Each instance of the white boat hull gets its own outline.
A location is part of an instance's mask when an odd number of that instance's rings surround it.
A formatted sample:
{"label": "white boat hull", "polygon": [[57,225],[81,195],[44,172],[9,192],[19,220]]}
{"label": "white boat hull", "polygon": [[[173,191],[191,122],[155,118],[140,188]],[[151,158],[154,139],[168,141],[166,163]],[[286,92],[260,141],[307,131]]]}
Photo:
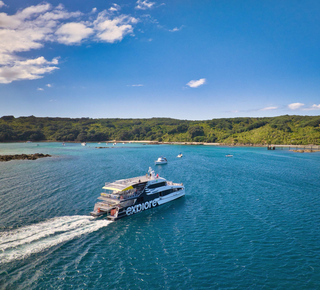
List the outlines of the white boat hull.
{"label": "white boat hull", "polygon": [[159,198],[158,203],[160,205],[161,205],[174,200],[179,198],[185,195],[185,190],[182,190],[175,192],[169,195],[162,197]]}

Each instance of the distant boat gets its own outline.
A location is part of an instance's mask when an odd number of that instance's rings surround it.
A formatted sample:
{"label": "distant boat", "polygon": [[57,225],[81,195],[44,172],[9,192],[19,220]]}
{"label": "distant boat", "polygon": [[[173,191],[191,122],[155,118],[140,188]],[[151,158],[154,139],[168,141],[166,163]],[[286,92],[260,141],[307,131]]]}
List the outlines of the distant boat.
{"label": "distant boat", "polygon": [[161,156],[161,157],[158,158],[155,162],[156,165],[167,164],[167,159],[166,158]]}
{"label": "distant boat", "polygon": [[183,154],[181,153],[180,152],[177,156],[177,158],[179,158],[183,157]]}
{"label": "distant boat", "polygon": [[227,154],[226,157],[233,157],[233,155],[229,154]]}
{"label": "distant boat", "polygon": [[63,141],[62,146],[65,146],[65,142],[64,143]]}
{"label": "distant boat", "polygon": [[86,142],[82,142],[81,144],[82,146],[86,146],[87,145]]}

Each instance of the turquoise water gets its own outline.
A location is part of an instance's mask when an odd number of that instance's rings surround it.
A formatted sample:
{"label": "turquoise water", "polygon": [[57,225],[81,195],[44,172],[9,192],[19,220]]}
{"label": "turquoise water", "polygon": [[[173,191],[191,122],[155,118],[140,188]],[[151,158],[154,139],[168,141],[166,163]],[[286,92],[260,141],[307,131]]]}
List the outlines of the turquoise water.
{"label": "turquoise water", "polygon": [[[301,154],[283,150],[268,151],[264,148],[238,148],[195,146],[126,144],[117,144],[115,148],[95,149],[96,144],[90,144],[86,147],[75,144],[68,144],[64,147],[59,143],[0,144],[0,154],[25,153],[48,153],[55,156],[31,161],[0,162],[0,289],[220,289],[320,289],[320,153]],[[175,182],[182,182],[186,188],[186,196],[170,203],[112,223],[104,219],[95,220],[88,217],[105,182],[146,174],[151,165],[159,175]],[[153,160],[162,155],[168,158],[168,165],[154,166]],[[175,157],[181,152],[185,155],[182,159]],[[225,154],[234,154],[230,159]]]}

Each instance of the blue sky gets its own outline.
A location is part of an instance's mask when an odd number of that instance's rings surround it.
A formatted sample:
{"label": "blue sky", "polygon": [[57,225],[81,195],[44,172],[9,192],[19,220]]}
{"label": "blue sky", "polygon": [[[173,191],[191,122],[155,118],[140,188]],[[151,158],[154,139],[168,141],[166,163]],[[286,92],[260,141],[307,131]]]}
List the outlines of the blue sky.
{"label": "blue sky", "polygon": [[48,1],[22,0],[0,0],[0,115],[52,117],[133,118],[167,117],[192,120],[205,120],[214,118],[279,116],[286,114],[309,115],[320,115],[320,1],[305,1],[207,0],[136,1],[78,0]]}

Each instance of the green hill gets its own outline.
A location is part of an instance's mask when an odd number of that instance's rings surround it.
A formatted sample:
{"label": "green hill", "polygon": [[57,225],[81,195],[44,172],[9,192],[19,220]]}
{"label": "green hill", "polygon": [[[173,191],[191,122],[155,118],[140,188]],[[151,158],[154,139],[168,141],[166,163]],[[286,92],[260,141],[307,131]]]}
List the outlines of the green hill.
{"label": "green hill", "polygon": [[0,118],[0,142],[19,141],[79,141],[136,140],[142,140],[174,142],[213,142],[231,144],[287,144],[304,145],[311,144],[320,145],[320,116],[293,116],[286,115],[277,117],[255,118],[233,118],[215,119],[203,121],[193,121],[164,118],[138,119],[101,119],[79,118],[74,119],[68,118],[41,118],[32,116],[16,118],[12,116],[4,116]]}

